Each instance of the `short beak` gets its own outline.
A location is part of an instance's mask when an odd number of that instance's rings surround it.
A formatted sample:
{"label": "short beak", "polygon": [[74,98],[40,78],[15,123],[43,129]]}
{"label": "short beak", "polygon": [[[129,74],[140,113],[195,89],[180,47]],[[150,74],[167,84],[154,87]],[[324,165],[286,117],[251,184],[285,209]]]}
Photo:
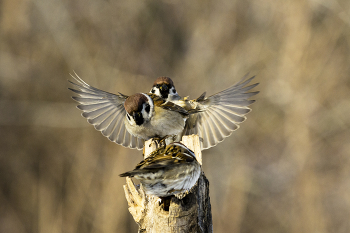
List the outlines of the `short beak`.
{"label": "short beak", "polygon": [[168,86],[164,84],[165,85],[160,86],[160,91],[167,91],[168,90]]}

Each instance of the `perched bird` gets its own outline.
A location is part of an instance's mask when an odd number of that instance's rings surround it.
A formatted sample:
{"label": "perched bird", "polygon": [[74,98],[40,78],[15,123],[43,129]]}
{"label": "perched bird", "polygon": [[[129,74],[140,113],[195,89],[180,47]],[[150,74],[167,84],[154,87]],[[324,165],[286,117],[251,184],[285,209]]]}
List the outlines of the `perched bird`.
{"label": "perched bird", "polygon": [[158,197],[165,197],[173,195],[180,195],[191,189],[196,184],[201,172],[201,167],[196,158],[195,154],[183,144],[178,142],[175,142],[159,148],[150,154],[151,155],[139,163],[134,170],[119,175],[122,177],[134,177],[140,181],[146,194],[150,195],[154,195]]}
{"label": "perched bird", "polygon": [[216,145],[227,137],[232,134],[232,132],[239,128],[238,124],[242,123],[247,118],[244,116],[252,110],[248,106],[256,101],[247,99],[259,93],[258,91],[254,92],[247,92],[259,84],[258,83],[246,86],[254,77],[246,79],[247,74],[236,84],[218,93],[208,97],[205,97],[206,93],[205,91],[201,96],[194,100],[189,100],[187,97],[183,98],[178,95],[173,82],[169,77],[160,77],[156,79],[150,92],[155,94],[186,109],[188,111],[197,110],[197,114],[190,115],[188,120],[186,121],[186,125],[182,135],[186,135],[197,134],[201,139],[200,143],[202,150],[207,149]]}
{"label": "perched bird", "polygon": [[83,111],[82,116],[87,118],[88,122],[93,125],[98,130],[112,141],[123,146],[132,148],[143,149],[144,141],[153,138],[160,139],[170,135],[175,135],[179,134],[183,131],[185,124],[190,112],[172,102],[168,102],[162,98],[152,93],[146,94],[142,93],[138,93],[128,97],[122,94],[113,94],[100,90],[89,85],[76,75],[72,76],[79,84],[68,81],[78,89],[68,88],[72,91],[79,95],[71,98],[80,103],[77,107]]}

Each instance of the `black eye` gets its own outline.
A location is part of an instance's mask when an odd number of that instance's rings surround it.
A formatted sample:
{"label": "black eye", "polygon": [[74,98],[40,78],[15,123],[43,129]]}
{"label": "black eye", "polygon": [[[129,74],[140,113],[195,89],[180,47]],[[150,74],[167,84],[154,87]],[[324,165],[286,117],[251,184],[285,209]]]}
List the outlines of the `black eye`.
{"label": "black eye", "polygon": [[130,120],[130,118],[128,114],[127,115],[128,120]]}
{"label": "black eye", "polygon": [[150,110],[150,105],[147,104],[145,110],[148,114]]}
{"label": "black eye", "polygon": [[174,93],[176,93],[176,89],[174,87],[173,92]]}

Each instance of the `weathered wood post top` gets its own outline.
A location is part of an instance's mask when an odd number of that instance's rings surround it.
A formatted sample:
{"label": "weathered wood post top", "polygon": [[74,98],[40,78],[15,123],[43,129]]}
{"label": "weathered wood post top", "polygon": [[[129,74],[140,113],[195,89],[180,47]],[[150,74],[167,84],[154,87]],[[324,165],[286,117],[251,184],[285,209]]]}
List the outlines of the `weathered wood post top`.
{"label": "weathered wood post top", "polygon": [[[129,206],[129,210],[135,221],[139,226],[139,232],[167,233],[184,232],[188,233],[207,232],[213,232],[211,209],[209,194],[209,182],[202,171],[202,173],[196,184],[190,192],[180,199],[174,196],[170,196],[166,202],[160,203],[159,198],[151,195],[146,195],[140,186],[135,186],[132,180],[128,176],[126,179],[126,184],[124,187],[125,195]],[[199,138],[197,135],[192,135],[188,136],[184,136],[181,142],[194,152],[198,161],[202,166],[202,156],[200,147]],[[145,159],[152,151],[156,149],[155,143],[150,140],[145,143],[144,150]]]}

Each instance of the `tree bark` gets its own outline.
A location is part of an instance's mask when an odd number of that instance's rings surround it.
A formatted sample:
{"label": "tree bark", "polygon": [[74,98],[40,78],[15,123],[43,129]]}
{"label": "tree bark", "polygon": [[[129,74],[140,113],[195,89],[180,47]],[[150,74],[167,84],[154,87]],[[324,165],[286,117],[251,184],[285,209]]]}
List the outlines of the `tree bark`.
{"label": "tree bark", "polygon": [[[159,198],[151,195],[146,195],[140,185],[135,186],[132,180],[128,176],[126,179],[126,184],[124,187],[125,195],[129,206],[129,210],[135,221],[139,226],[139,232],[146,233],[175,233],[182,232],[191,233],[198,232],[209,233],[213,231],[209,190],[209,182],[203,172],[202,173],[196,185],[192,188],[190,192],[180,199],[174,196],[171,196],[168,201],[170,201],[170,205],[166,205],[165,203],[160,204]],[[199,137],[196,135],[182,137],[182,143],[184,144],[195,153],[198,162],[202,165],[202,159],[199,141]],[[144,150],[144,157],[146,158],[152,151],[156,149],[156,145],[150,140],[145,143]]]}

